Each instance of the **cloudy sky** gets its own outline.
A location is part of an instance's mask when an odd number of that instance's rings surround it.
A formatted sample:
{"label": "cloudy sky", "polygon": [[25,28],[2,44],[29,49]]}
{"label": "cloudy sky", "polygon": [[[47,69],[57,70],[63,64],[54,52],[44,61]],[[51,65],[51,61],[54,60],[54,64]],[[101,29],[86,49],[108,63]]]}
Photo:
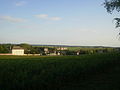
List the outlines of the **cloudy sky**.
{"label": "cloudy sky", "polygon": [[52,44],[73,45],[80,45],[84,46],[88,45],[92,45],[113,46],[120,46],[120,42],[118,39],[118,29],[115,29],[115,26],[113,22],[112,23],[113,18],[118,16],[116,12],[112,14],[108,14],[105,9],[102,5],[104,1],[105,0],[0,0],[0,43],[19,43],[40,44]]}

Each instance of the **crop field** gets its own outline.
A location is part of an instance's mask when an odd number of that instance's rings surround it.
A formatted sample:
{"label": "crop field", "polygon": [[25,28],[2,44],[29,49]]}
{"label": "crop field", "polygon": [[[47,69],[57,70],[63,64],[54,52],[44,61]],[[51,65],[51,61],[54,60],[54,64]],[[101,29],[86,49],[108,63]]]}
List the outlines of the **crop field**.
{"label": "crop field", "polygon": [[75,56],[0,56],[0,90],[119,90],[120,88],[120,53],[106,53],[102,54],[85,55]]}

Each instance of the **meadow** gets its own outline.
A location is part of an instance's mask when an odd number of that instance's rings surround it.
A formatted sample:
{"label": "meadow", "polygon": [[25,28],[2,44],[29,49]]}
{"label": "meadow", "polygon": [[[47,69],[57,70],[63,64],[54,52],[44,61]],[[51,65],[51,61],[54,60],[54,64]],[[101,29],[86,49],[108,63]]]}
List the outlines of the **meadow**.
{"label": "meadow", "polygon": [[120,80],[119,75],[120,77],[120,53],[106,53],[102,54],[85,55],[75,56],[0,56],[0,90],[119,90],[120,86],[119,87]]}

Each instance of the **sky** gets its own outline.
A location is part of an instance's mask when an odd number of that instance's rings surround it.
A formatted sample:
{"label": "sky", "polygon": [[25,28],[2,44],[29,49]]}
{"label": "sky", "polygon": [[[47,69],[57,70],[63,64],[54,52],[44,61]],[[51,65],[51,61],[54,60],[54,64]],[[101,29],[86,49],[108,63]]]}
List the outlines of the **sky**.
{"label": "sky", "polygon": [[119,30],[115,29],[115,25],[112,19],[120,15],[115,12],[112,14],[107,13],[107,12],[103,5],[104,0],[0,0],[0,43],[22,43],[37,44],[64,45],[88,46],[111,46],[115,47],[120,46],[120,41],[118,35]]}

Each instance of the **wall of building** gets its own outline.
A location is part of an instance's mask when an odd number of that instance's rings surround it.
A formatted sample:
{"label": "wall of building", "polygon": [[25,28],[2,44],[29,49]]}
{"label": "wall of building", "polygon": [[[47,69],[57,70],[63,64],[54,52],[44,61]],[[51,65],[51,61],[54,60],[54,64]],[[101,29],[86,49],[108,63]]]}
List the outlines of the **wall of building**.
{"label": "wall of building", "polygon": [[13,49],[12,51],[12,55],[24,55],[24,49]]}

